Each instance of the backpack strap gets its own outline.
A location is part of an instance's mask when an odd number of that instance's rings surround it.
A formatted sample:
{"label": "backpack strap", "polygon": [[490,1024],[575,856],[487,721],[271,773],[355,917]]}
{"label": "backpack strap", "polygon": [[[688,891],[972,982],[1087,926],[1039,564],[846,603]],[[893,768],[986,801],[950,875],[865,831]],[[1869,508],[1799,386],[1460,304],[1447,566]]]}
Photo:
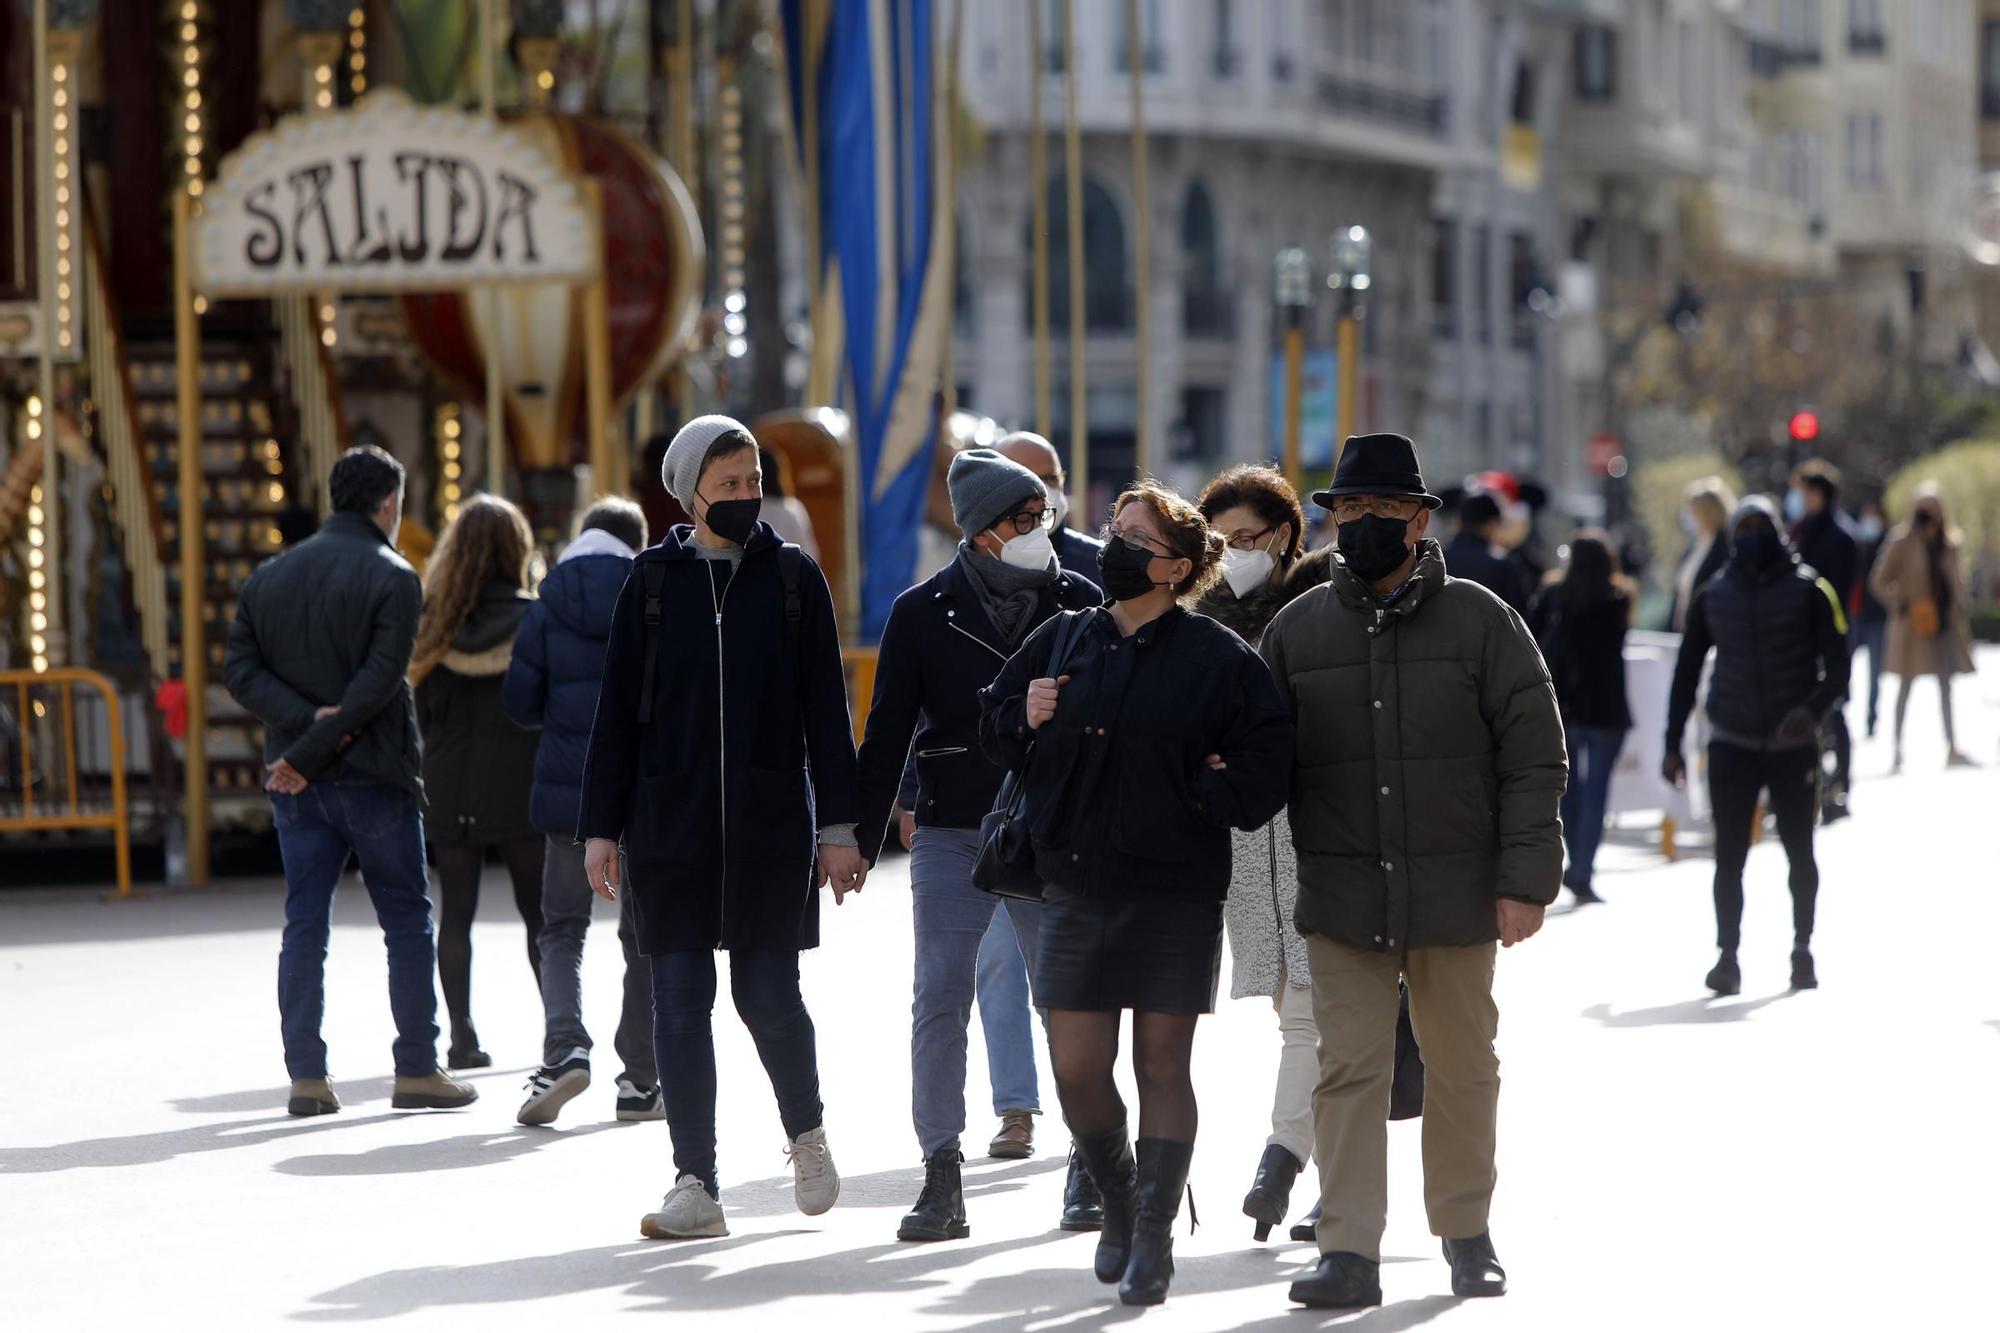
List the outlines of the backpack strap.
{"label": "backpack strap", "polygon": [[640,564],[645,642],[637,720],[642,725],[649,722],[653,714],[654,686],[663,620],[664,565],[655,561]]}

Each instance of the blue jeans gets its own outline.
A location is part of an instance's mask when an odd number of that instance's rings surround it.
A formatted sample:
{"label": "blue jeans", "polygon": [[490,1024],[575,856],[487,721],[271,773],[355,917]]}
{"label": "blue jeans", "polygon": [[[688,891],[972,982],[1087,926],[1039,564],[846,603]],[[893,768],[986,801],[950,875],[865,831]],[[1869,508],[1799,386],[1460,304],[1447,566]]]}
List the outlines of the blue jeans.
{"label": "blue jeans", "polygon": [[[676,1175],[692,1174],[704,1182],[712,1198],[719,1198],[715,1129],[717,1077],[712,1030],[712,1013],[717,991],[716,955],[707,949],[656,954],[650,958],[654,1011],[654,1051],[670,1129]],[[816,1063],[816,1033],[800,992],[797,950],[737,950],[730,953],[730,988],[737,1012],[750,1031],[775,1092],[785,1133],[792,1139],[821,1126],[823,1117]]]}
{"label": "blue jeans", "polygon": [[[593,1044],[583,1022],[581,972],[584,943],[596,899],[585,874],[584,850],[567,837],[548,836],[545,851],[541,889],[542,926],[538,941],[541,957],[540,985],[545,1015],[544,1066],[561,1064],[573,1049],[591,1050]],[[638,951],[633,893],[623,893],[618,900],[617,936],[624,957],[623,1001],[613,1046],[623,1065],[623,1076],[640,1089],[653,1089],[658,1082],[654,1067],[651,969]]]}
{"label": "blue jeans", "polygon": [[[921,1149],[926,1157],[940,1150],[957,1150],[966,1119],[964,1094],[969,1030],[980,949],[1001,901],[973,886],[971,877],[981,841],[977,829],[918,828],[911,853],[915,955],[911,1037],[913,1121]],[[1004,900],[1021,952],[1031,959],[1039,939],[1040,909],[1036,904]]]}
{"label": "blue jeans", "polygon": [[1887,626],[1887,619],[1856,620],[1851,633],[1852,649],[1857,650],[1865,646],[1869,658],[1868,677],[1867,724],[1869,735],[1873,736],[1880,714],[1880,699]]}
{"label": "blue jeans", "polygon": [[1621,729],[1597,727],[1575,727],[1568,730],[1569,782],[1560,802],[1560,812],[1570,861],[1563,883],[1572,888],[1591,888],[1595,857],[1602,838],[1611,781],[1627,733]]}
{"label": "blue jeans", "polygon": [[358,863],[386,941],[391,1010],[398,1034],[393,1050],[397,1076],[423,1076],[435,1071],[437,1039],[434,942],[419,799],[414,793],[387,783],[364,780],[316,782],[297,795],[270,794],[286,879],[285,924],[278,968],[278,995],[287,1070],[292,1079],[324,1078],[327,1073],[327,1049],[320,1033],[324,1007],[324,969],[335,889],[351,855]]}
{"label": "blue jeans", "polygon": [[975,991],[986,1046],[994,1115],[1017,1110],[1038,1111],[1040,1107],[1027,964],[1009,912],[995,911],[978,950]]}

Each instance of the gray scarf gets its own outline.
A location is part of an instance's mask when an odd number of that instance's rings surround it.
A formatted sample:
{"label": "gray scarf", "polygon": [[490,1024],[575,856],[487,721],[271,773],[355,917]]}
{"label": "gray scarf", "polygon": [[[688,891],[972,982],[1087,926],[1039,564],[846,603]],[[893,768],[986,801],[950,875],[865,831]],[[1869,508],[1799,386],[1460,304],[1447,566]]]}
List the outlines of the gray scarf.
{"label": "gray scarf", "polygon": [[1017,647],[1034,625],[1042,590],[1054,583],[1059,568],[1054,560],[1043,570],[1024,570],[1008,564],[961,541],[956,561],[991,622],[1009,647]]}

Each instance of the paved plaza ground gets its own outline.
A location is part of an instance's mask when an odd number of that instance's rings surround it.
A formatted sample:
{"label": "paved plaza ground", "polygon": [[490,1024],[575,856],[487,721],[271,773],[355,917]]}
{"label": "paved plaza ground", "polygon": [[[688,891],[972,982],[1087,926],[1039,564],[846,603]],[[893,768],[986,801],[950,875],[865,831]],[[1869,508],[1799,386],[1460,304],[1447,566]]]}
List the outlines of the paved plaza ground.
{"label": "paved plaza ground", "polygon": [[[1384,1309],[1334,1320],[1288,1306],[1284,1284],[1313,1254],[1306,1244],[1255,1244],[1237,1206],[1262,1145],[1278,1039],[1268,1006],[1226,1000],[1197,1040],[1202,1129],[1192,1177],[1203,1225],[1176,1241],[1180,1272],[1167,1307],[1128,1312],[1087,1274],[1092,1240],[1056,1231],[1063,1139],[1045,1066],[1041,1154],[1026,1163],[968,1162],[971,1239],[929,1247],[896,1244],[893,1229],[921,1180],[909,1116],[910,911],[904,862],[887,863],[860,898],[826,914],[825,945],[805,962],[805,990],[818,1025],[829,1135],[847,1182],[839,1208],[818,1220],[794,1212],[777,1116],[749,1039],[726,1009],[718,1025],[726,1239],[678,1244],[640,1241],[636,1224],[671,1182],[666,1126],[612,1122],[617,947],[605,912],[587,954],[588,1015],[601,1042],[597,1083],[549,1130],[515,1126],[521,1082],[539,1057],[540,1017],[507,891],[491,871],[476,936],[475,1013],[497,1067],[477,1077],[483,1100],[465,1112],[400,1114],[387,1107],[390,1033],[380,940],[358,882],[343,885],[329,969],[328,1037],[345,1111],[330,1119],[288,1120],[273,985],[282,890],[268,881],[115,905],[78,890],[0,892],[0,1000],[12,1078],[0,1130],[0,1329],[266,1329],[316,1324],[440,1329],[597,1328],[638,1324],[701,1330],[1081,1330],[1134,1322],[1148,1329],[1992,1330],[1993,1201],[2000,1192],[2000,1004],[1996,982],[2000,674],[1982,680],[1960,685],[1966,744],[1987,768],[1946,773],[1927,684],[1913,707],[1909,772],[1891,779],[1886,741],[1861,748],[1854,818],[1822,833],[1821,991],[1788,995],[1789,910],[1775,838],[1752,852],[1742,996],[1716,1002],[1700,986],[1711,957],[1710,865],[1698,837],[1666,864],[1637,825],[1614,834],[1601,863],[1602,907],[1554,913],[1544,934],[1501,958],[1503,1097],[1495,1238],[1514,1285],[1503,1301],[1456,1303],[1421,1208],[1417,1125],[1395,1126]],[[993,1129],[975,1026],[969,1145]]]}

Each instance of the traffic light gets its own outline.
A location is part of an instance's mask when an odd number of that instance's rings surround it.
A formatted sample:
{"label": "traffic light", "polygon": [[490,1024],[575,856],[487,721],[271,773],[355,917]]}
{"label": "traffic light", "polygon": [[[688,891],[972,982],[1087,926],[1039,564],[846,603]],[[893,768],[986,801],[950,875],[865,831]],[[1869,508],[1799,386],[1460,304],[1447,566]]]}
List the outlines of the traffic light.
{"label": "traffic light", "polygon": [[1797,444],[1811,444],[1817,440],[1820,430],[1820,422],[1816,414],[1809,410],[1800,410],[1792,416],[1789,423],[1789,432],[1791,440]]}

